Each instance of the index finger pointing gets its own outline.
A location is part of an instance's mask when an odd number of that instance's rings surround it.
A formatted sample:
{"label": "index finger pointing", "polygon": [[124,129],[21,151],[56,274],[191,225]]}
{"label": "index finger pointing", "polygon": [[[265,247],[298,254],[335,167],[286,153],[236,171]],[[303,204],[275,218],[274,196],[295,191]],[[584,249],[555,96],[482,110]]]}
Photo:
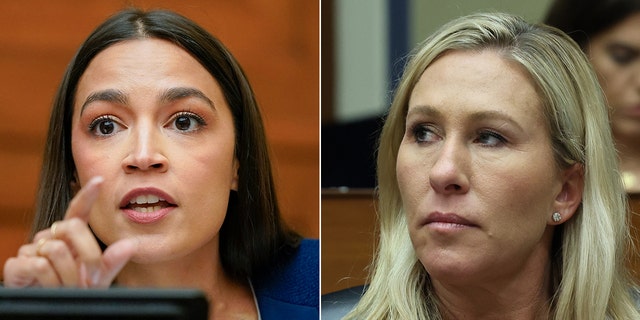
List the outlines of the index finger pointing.
{"label": "index finger pointing", "polygon": [[73,218],[78,218],[83,221],[88,222],[90,212],[92,207],[98,196],[100,187],[104,179],[99,176],[90,179],[88,183],[83,187],[79,191],[71,201],[65,215],[65,220]]}

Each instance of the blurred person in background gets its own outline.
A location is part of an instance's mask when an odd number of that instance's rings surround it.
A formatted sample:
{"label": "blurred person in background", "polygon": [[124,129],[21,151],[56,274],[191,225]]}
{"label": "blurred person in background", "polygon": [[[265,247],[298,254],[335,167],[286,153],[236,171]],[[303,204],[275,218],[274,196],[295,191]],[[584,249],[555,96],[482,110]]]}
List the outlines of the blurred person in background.
{"label": "blurred person in background", "polygon": [[621,169],[626,191],[630,193],[640,193],[640,0],[556,0],[550,7],[544,22],[565,32],[576,41],[589,58],[597,74],[611,110],[611,120],[616,146],[619,152]]}

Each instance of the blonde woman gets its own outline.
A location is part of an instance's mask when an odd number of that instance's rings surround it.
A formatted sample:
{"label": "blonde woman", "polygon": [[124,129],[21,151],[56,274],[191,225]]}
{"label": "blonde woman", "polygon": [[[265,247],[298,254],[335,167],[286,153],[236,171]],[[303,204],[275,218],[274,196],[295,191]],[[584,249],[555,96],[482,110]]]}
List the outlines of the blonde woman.
{"label": "blonde woman", "polygon": [[578,46],[562,32],[546,26],[531,25],[519,18],[506,14],[475,14],[450,22],[419,46],[406,67],[381,135],[378,157],[380,240],[368,288],[346,319],[640,319],[623,257],[629,240],[625,198],[603,96],[596,77]]}

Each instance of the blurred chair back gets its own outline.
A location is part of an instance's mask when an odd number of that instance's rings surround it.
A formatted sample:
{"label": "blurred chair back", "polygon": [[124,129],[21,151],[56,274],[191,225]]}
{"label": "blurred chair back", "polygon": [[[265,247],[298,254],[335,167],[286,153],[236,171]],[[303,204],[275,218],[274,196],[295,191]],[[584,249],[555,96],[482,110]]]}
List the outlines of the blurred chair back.
{"label": "blurred chair back", "polygon": [[374,193],[373,189],[322,189],[322,226],[321,230],[322,248],[321,270],[322,274],[321,281],[322,294],[329,293],[359,285],[365,284],[368,276],[368,267],[371,262],[376,241],[376,219]]}

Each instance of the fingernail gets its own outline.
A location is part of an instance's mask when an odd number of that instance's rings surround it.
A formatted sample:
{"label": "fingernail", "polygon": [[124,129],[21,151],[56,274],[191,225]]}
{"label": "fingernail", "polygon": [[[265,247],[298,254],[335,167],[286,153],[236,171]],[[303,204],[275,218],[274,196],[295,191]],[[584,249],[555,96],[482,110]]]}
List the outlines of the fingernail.
{"label": "fingernail", "polygon": [[94,176],[96,177],[92,177],[88,182],[87,185],[97,185],[104,181],[104,178],[101,176]]}
{"label": "fingernail", "polygon": [[99,283],[101,277],[101,273],[100,270],[97,270],[93,272],[91,276],[91,281],[93,286],[97,286]]}
{"label": "fingernail", "polygon": [[87,276],[86,278],[87,270],[86,265],[83,263],[81,263],[79,269],[79,273],[81,281],[80,282],[80,287],[82,287],[84,288],[88,286],[87,281]]}

